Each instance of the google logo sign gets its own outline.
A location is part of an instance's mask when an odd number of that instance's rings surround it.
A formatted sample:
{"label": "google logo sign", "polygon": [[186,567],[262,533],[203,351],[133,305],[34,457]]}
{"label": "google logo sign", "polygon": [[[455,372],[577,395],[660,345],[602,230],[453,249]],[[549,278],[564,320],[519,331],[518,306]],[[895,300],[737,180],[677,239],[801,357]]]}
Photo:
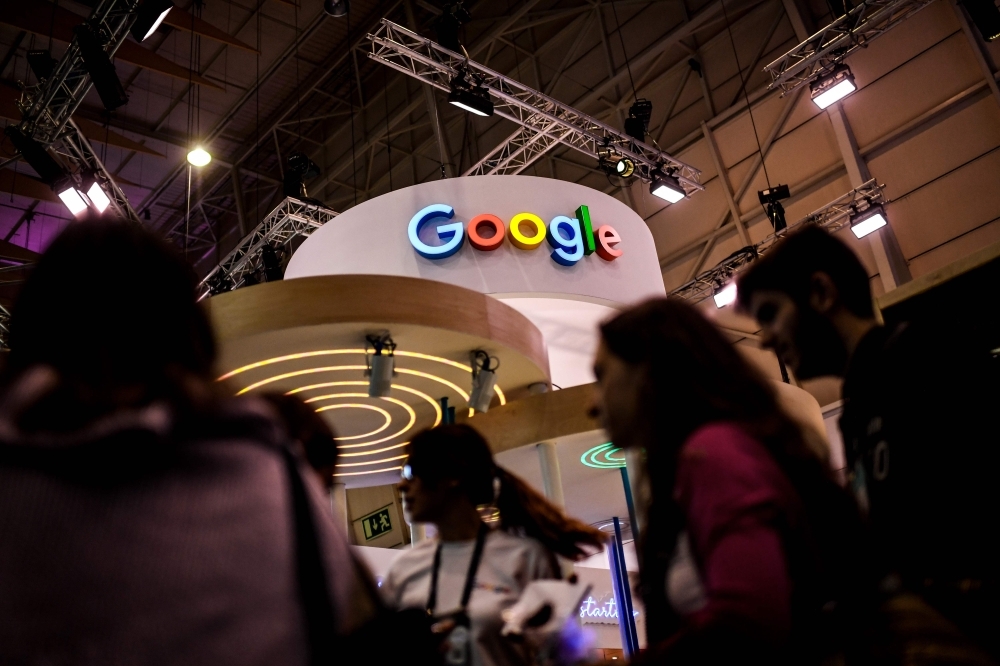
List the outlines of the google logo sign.
{"label": "google logo sign", "polygon": [[491,214],[481,214],[470,219],[467,225],[460,222],[439,223],[435,230],[442,245],[429,245],[420,238],[421,229],[435,221],[451,220],[455,214],[454,208],[446,204],[432,204],[418,211],[411,219],[408,226],[408,237],[411,244],[420,256],[433,260],[445,259],[459,252],[467,236],[470,244],[475,250],[487,252],[498,249],[507,237],[517,249],[528,251],[537,250],[546,239],[552,248],[551,259],[564,266],[573,266],[585,256],[595,253],[604,260],[610,262],[622,256],[622,251],[616,247],[621,241],[618,232],[608,224],[594,229],[588,207],[582,204],[576,211],[576,217],[556,216],[546,225],[542,219],[533,213],[524,212],[514,215],[506,226],[500,218]]}

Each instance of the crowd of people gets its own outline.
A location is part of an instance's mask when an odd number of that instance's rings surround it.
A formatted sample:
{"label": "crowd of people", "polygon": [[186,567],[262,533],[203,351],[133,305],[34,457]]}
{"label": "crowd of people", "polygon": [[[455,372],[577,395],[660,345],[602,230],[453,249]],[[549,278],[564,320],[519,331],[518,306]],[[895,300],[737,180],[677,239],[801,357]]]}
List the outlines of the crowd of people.
{"label": "crowd of people", "polygon": [[[333,518],[327,497],[337,456],[333,431],[313,410],[293,396],[235,397],[213,378],[216,347],[188,265],[162,241],[136,227],[104,222],[72,225],[53,242],[32,272],[12,311],[9,348],[0,375],[0,664],[326,664],[341,660],[462,666],[529,666],[542,660],[536,644],[507,633],[512,607],[540,582],[570,578],[571,563],[603,548],[605,534],[571,517],[494,461],[488,442],[468,423],[421,431],[409,444],[399,486],[408,520],[435,525],[436,535],[399,555],[378,589]],[[866,271],[848,247],[817,227],[789,235],[739,280],[739,306],[760,325],[760,339],[800,381],[829,374],[844,377],[842,430],[847,462],[847,486],[834,475],[825,439],[785,414],[769,381],[693,306],[671,299],[655,299],[624,310],[600,326],[591,412],[635,463],[641,598],[646,612],[647,648],[632,657],[638,664],[993,664],[998,652],[996,509],[996,371],[975,345],[948,344],[947,327],[912,322],[884,327],[874,309]],[[570,659],[549,651],[548,662]]]}

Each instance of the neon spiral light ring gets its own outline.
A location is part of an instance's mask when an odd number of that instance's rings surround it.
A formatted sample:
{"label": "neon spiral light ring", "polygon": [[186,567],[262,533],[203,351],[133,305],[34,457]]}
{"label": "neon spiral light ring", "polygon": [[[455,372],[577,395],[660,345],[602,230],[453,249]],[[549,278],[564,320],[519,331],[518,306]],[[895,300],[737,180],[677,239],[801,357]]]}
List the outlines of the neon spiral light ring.
{"label": "neon spiral light ring", "polygon": [[[379,398],[398,405],[404,408],[408,414],[409,418],[408,422],[403,428],[392,434],[378,439],[363,443],[343,445],[339,445],[337,449],[364,447],[389,441],[404,434],[412,428],[416,421],[416,413],[409,405],[400,400],[389,397]],[[308,403],[320,399],[369,397],[366,393],[342,393],[340,394],[333,394],[305,401]],[[317,413],[337,408],[339,405],[326,405],[315,410]]]}
{"label": "neon spiral light ring", "polygon": [[348,408],[357,409],[364,409],[377,412],[385,419],[383,425],[373,430],[363,434],[343,437],[334,437],[335,441],[343,441],[363,438],[376,435],[389,427],[391,423],[392,418],[388,411],[377,406],[360,403],[339,403],[336,405],[329,407],[329,409],[344,409]]}
{"label": "neon spiral light ring", "polygon": [[[435,415],[435,419],[434,424],[430,427],[435,427],[439,425],[442,419],[442,411],[439,403],[425,393],[409,387],[401,385],[392,384],[391,389],[407,392],[418,396],[430,404],[434,411]],[[286,395],[291,395],[305,391],[320,388],[343,386],[368,386],[368,381],[348,380],[350,381],[343,381],[327,382],[299,387],[286,392]],[[330,396],[321,396],[304,401],[308,403],[314,400],[319,400]],[[337,438],[340,439],[349,439],[347,438]]]}
{"label": "neon spiral light ring", "polygon": [[624,457],[612,457],[622,449],[609,442],[592,448],[583,453],[580,459],[581,463],[589,467],[600,469],[614,469],[626,467],[626,461]]}

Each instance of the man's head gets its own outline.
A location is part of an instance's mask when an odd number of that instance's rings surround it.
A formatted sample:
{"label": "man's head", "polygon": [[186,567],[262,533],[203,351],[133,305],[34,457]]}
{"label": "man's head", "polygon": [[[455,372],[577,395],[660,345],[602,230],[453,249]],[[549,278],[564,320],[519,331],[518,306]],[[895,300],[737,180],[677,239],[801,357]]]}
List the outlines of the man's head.
{"label": "man's head", "polygon": [[763,346],[771,348],[799,379],[842,374],[858,340],[875,324],[868,273],[850,248],[820,228],[810,225],[800,231],[789,235],[758,261],[740,279],[738,285],[739,306],[759,321]]}

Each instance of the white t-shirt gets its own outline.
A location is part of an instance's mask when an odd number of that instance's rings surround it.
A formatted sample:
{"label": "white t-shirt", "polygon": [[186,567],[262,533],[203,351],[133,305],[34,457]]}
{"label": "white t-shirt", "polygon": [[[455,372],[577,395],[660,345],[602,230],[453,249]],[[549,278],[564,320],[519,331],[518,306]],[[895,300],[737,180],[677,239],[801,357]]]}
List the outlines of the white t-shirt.
{"label": "white t-shirt", "polygon": [[[472,666],[524,666],[530,663],[530,655],[522,645],[513,643],[499,634],[503,624],[501,612],[515,603],[528,583],[533,580],[557,578],[553,557],[536,539],[515,536],[500,530],[491,530],[487,537],[468,606],[472,638]],[[439,540],[431,539],[420,543],[397,558],[383,581],[382,588],[386,603],[393,608],[427,608],[434,557]],[[476,540],[460,542],[443,542],[442,547],[435,614],[443,615],[458,609]]]}

